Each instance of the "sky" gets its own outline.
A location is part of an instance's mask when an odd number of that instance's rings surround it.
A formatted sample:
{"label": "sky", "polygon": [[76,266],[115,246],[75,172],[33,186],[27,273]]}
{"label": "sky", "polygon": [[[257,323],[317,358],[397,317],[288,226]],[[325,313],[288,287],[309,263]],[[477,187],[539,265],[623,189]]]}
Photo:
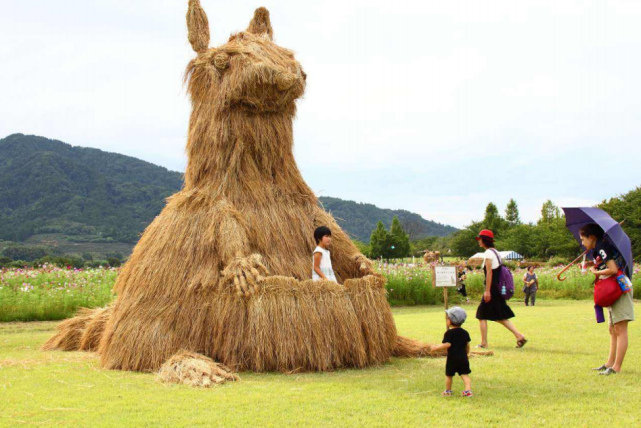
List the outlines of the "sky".
{"label": "sky", "polygon": [[[294,126],[295,156],[304,178],[318,196],[331,196],[416,212],[425,218],[460,227],[481,219],[489,201],[503,210],[511,197],[518,202],[523,221],[537,221],[542,203],[549,198],[561,206],[589,206],[641,186],[641,24],[641,1],[512,1],[297,1],[263,0],[259,2],[200,0],[209,18],[212,47],[225,43],[230,34],[246,28],[257,6],[269,8],[276,43],[294,51],[308,77],[305,97],[298,101],[298,114]],[[187,40],[185,17],[188,0],[56,0],[0,0],[0,139],[13,133],[36,134],[71,144],[130,155],[181,172],[186,164],[185,148],[190,105],[182,80],[187,62],[195,56]]]}

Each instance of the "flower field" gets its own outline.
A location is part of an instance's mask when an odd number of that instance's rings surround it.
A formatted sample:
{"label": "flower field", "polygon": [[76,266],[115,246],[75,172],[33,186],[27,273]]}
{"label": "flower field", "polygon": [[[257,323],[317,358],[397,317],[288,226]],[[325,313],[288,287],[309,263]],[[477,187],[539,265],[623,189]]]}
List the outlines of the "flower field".
{"label": "flower field", "polygon": [[[40,268],[8,269],[0,269],[0,322],[12,321],[57,320],[70,317],[81,307],[94,307],[103,306],[113,299],[112,289],[120,268],[99,268],[85,269],[63,268],[46,265]],[[390,264],[382,262],[376,262],[376,269],[388,278],[388,298],[392,306],[431,305],[443,303],[443,290],[432,287],[431,265],[406,263]],[[540,268],[536,270],[539,277],[538,299],[591,299],[593,275],[582,275],[578,268],[568,272],[566,281],[562,282],[556,281],[556,274],[562,267]],[[469,297],[478,302],[482,294],[484,281],[481,269],[468,274],[466,284]],[[513,300],[520,300],[523,295],[521,291],[524,271],[518,269],[514,272],[516,292]],[[464,301],[454,289],[448,290],[450,302],[455,304]],[[633,280],[635,287],[641,286],[641,277],[636,269]]]}
{"label": "flower field", "polygon": [[63,319],[71,316],[81,307],[95,307],[104,305],[112,300],[111,290],[118,273],[118,268],[100,268],[83,270],[72,268],[68,269],[45,265],[41,268],[13,269],[0,269],[0,322],[13,321],[54,320]]}
{"label": "flower field", "polygon": [[[431,266],[420,263],[415,264],[409,263],[390,264],[383,262],[377,262],[376,269],[388,278],[388,299],[393,306],[406,305],[429,305],[443,303],[443,290],[432,287]],[[582,275],[579,267],[570,269],[565,275],[567,279],[561,282],[556,279],[556,275],[564,266],[539,268],[534,271],[539,276],[539,289],[537,293],[537,299],[592,299],[594,276],[590,274]],[[483,270],[478,269],[467,273],[466,288],[469,297],[479,302],[484,290],[484,281]],[[524,269],[516,269],[513,273],[514,277],[515,293],[513,300],[521,300],[522,292]],[[451,289],[447,291],[451,302],[457,303],[465,300],[455,290]],[[641,277],[636,267],[632,281],[635,287],[641,286]]]}

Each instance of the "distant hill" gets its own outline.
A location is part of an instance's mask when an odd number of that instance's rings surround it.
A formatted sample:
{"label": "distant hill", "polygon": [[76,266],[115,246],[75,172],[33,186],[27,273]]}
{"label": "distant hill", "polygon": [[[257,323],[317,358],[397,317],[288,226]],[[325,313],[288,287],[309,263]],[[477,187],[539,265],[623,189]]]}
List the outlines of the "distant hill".
{"label": "distant hill", "polygon": [[386,228],[390,228],[394,215],[398,217],[405,230],[409,233],[412,240],[423,238],[427,236],[446,236],[459,230],[453,227],[425,219],[418,214],[403,210],[382,209],[372,204],[349,201],[331,197],[320,197],[319,199],[324,208],[334,216],[342,228],[351,234],[353,238],[369,243],[371,233],[375,228],[378,221],[382,221]]}
{"label": "distant hill", "polygon": [[[181,189],[184,175],[132,157],[91,148],[77,147],[58,141],[36,136],[14,134],[0,140],[0,240],[35,243],[67,242],[91,244],[90,249],[108,243],[126,243],[125,248],[133,247],[140,234],[165,205],[165,198]],[[407,211],[382,209],[370,204],[363,204],[322,196],[321,203],[336,216],[342,227],[355,238],[366,242],[379,219],[388,227],[394,214],[419,237],[431,235],[443,236],[453,232],[455,228],[426,220],[418,215]],[[75,244],[64,248],[82,247]]]}
{"label": "distant hill", "polygon": [[0,140],[0,239],[16,241],[23,241],[31,235],[45,233],[60,233],[85,240],[102,241],[136,242],[139,235],[160,211],[165,204],[164,199],[179,190],[182,185],[182,174],[135,158],[92,148],[74,147],[65,143],[40,137],[15,134]]}

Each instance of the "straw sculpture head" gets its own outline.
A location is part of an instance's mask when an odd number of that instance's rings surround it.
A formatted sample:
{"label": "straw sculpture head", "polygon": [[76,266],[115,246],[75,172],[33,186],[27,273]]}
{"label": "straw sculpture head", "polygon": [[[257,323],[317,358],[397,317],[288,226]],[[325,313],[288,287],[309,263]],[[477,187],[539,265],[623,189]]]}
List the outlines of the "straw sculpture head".
{"label": "straw sculpture head", "polygon": [[[192,105],[187,144],[188,162],[183,190],[169,197],[165,208],[146,229],[116,281],[116,304],[93,317],[84,312],[79,321],[62,324],[59,333],[46,344],[44,349],[94,348],[98,336],[102,367],[127,370],[154,371],[180,351],[196,353],[235,370],[278,371],[304,370],[319,371],[345,367],[362,367],[387,361],[391,355],[425,355],[427,347],[398,337],[386,296],[383,276],[374,273],[371,262],[362,255],[331,215],[323,210],[299,172],[293,154],[293,122],[297,101],[304,93],[306,76],[292,52],[275,44],[268,10],[258,8],[246,31],[233,34],[225,45],[210,48],[208,20],[198,0],[190,0],[187,14],[188,38],[196,54],[187,66],[185,77]],[[332,230],[331,258],[339,284],[327,281],[311,282],[314,229],[324,224]],[[186,370],[188,357],[180,357],[167,366]],[[90,335],[79,331],[90,326]]]}

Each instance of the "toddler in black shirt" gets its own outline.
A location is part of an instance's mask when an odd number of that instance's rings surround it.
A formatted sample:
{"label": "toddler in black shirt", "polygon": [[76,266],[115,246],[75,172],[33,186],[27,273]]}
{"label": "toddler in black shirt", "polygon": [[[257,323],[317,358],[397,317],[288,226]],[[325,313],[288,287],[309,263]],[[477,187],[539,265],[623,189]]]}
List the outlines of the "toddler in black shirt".
{"label": "toddler in black shirt", "polygon": [[446,364],[446,389],[441,395],[448,396],[452,395],[452,385],[453,377],[458,373],[464,382],[465,388],[462,395],[468,397],[473,395],[471,389],[470,369],[468,356],[470,349],[469,344],[471,340],[468,332],[460,326],[465,322],[467,315],[465,310],[459,307],[454,307],[446,311],[448,329],[444,336],[442,345],[438,345],[432,346],[432,351],[437,351],[447,349],[448,352]]}

